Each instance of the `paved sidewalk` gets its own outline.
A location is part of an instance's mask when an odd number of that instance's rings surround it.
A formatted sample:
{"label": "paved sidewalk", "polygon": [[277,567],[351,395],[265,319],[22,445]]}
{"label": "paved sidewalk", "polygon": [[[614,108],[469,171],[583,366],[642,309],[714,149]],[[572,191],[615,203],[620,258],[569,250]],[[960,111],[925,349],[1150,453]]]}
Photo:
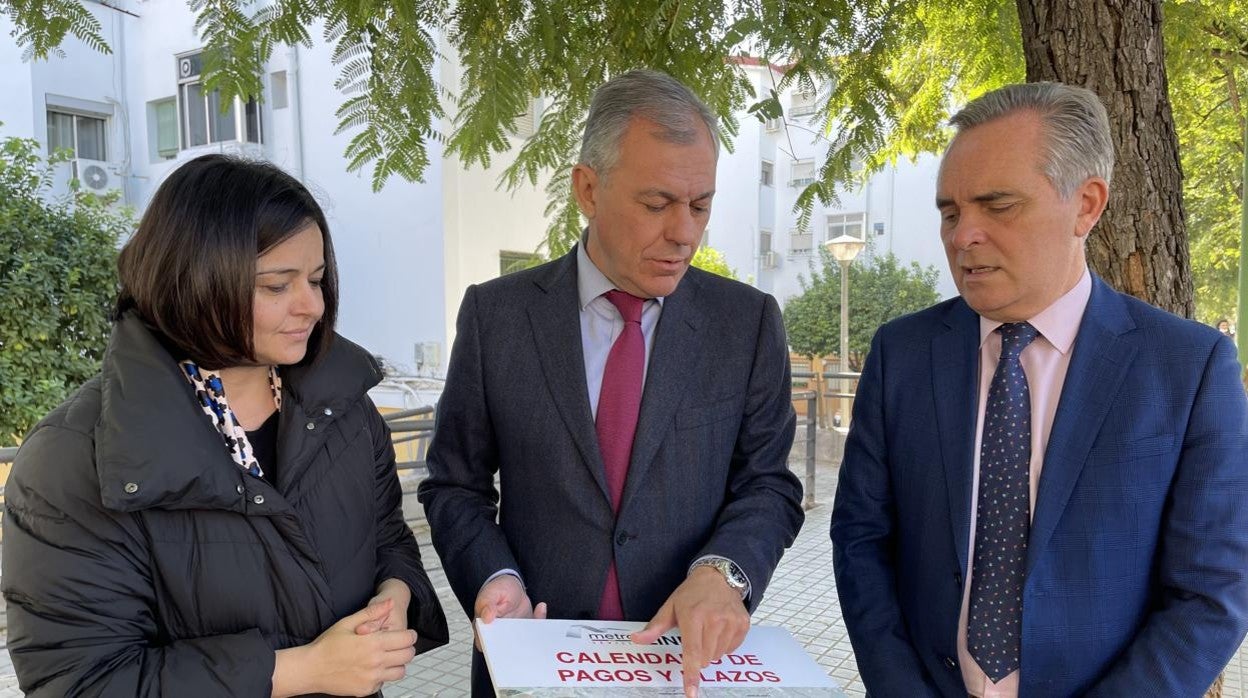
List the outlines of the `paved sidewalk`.
{"label": "paved sidewalk", "polygon": [[[816,484],[818,506],[807,513],[806,522],[795,543],[782,559],[761,606],[754,615],[754,622],[787,627],[812,656],[842,687],[848,695],[856,698],[865,696],[837,601],[831,569],[831,552],[828,529],[837,468],[823,463],[818,469]],[[419,657],[409,665],[406,678],[386,687],[386,698],[413,698],[468,696],[471,634],[469,625],[453,596],[429,542],[428,529],[421,518],[414,527],[432,579],[447,612],[451,634],[449,645]],[[1248,643],[1244,644],[1228,666],[1225,677],[1224,698],[1248,698],[1244,690],[1248,680]],[[0,698],[16,698],[20,695],[7,651],[0,649]],[[804,480],[801,466],[795,463],[794,470]],[[794,454],[801,453],[802,444],[798,444]]]}

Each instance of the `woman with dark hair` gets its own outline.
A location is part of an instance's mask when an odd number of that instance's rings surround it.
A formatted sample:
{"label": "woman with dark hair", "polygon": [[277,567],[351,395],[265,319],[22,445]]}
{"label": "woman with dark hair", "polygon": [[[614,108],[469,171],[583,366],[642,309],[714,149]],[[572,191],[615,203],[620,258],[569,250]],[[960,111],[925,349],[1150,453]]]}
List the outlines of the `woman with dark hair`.
{"label": "woman with dark hair", "polygon": [[6,486],[2,587],[8,606],[8,645],[22,691],[35,696],[214,696],[369,695],[400,677],[412,656],[447,642],[447,623],[404,518],[389,431],[366,392],[382,377],[370,354],[334,333],[338,293],[333,249],[323,212],[302,184],[273,166],[210,154],[185,163],[161,185],[119,259],[120,288],[116,322],[100,373],[37,425],[21,446]]}

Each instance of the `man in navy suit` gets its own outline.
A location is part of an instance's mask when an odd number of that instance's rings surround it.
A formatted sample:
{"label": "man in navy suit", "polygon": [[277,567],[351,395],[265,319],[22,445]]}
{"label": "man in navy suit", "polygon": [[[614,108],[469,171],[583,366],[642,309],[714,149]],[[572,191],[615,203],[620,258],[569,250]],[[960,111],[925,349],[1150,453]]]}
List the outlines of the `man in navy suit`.
{"label": "man in navy suit", "polygon": [[835,576],[845,620],[868,693],[875,696],[1201,696],[1236,651],[1248,627],[1248,415],[1232,344],[1215,330],[1171,315],[1113,290],[1086,269],[1084,243],[1107,203],[1114,154],[1105,110],[1093,92],[1050,82],[1008,86],[974,100],[951,120],[958,132],[944,156],[936,188],[942,239],[960,297],[890,323],[878,330],[863,369],[832,516]]}
{"label": "man in navy suit", "polygon": [[[455,343],[428,458],[429,476],[419,491],[452,589],[470,617],[537,617],[651,621],[634,639],[644,645],[677,625],[682,633],[685,691],[695,694],[700,668],[740,645],[782,551],[792,542],[802,522],[801,487],[786,465],[795,425],[784,331],[777,302],[754,288],[689,267],[709,218],[718,149],[715,117],[688,88],[661,72],[634,71],[615,77],[597,90],[587,119],[580,162],[572,172],[573,192],[589,224],[580,245],[554,262],[468,288],[460,310]],[[474,655],[474,695],[493,695],[481,655]]]}

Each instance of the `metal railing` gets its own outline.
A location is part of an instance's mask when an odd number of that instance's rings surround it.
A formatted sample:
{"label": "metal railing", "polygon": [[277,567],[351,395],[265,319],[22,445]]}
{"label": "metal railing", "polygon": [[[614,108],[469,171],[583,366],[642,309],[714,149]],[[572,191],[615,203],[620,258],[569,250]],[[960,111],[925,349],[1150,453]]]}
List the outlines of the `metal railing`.
{"label": "metal railing", "polygon": [[426,455],[433,431],[433,406],[426,406],[384,414],[383,417],[391,430],[391,436],[396,458],[396,466],[403,500],[404,517],[407,524],[413,527],[423,516],[423,508],[414,501],[419,484],[428,474]]}
{"label": "metal railing", "polygon": [[[832,381],[843,381],[841,385],[845,385],[851,382],[855,384],[861,377],[861,373],[852,371],[840,372],[829,368],[824,370],[822,377],[826,385],[830,386]],[[838,398],[853,398],[855,395],[855,390],[850,388],[844,388],[834,392],[826,392],[826,396]]]}
{"label": "metal railing", "polygon": [[434,421],[432,416],[434,412],[434,406],[425,406],[382,415],[392,431],[392,442],[394,446],[409,444],[404,450],[412,458],[397,461],[397,469],[401,471],[408,470],[426,470],[425,457],[429,441],[432,435]]}

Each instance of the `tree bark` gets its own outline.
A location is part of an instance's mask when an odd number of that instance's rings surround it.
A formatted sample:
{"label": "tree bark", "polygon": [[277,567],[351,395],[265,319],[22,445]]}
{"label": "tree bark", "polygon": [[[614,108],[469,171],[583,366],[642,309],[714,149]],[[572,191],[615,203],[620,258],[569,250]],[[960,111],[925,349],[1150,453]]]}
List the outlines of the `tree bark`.
{"label": "tree bark", "polygon": [[1193,287],[1182,197],[1180,161],[1163,57],[1161,0],[1017,0],[1028,81],[1057,81],[1089,88],[1099,95],[1107,108],[1116,155],[1116,163],[1108,209],[1089,238],[1087,250],[1090,267],[1115,288],[1187,318],[1194,315]]}

